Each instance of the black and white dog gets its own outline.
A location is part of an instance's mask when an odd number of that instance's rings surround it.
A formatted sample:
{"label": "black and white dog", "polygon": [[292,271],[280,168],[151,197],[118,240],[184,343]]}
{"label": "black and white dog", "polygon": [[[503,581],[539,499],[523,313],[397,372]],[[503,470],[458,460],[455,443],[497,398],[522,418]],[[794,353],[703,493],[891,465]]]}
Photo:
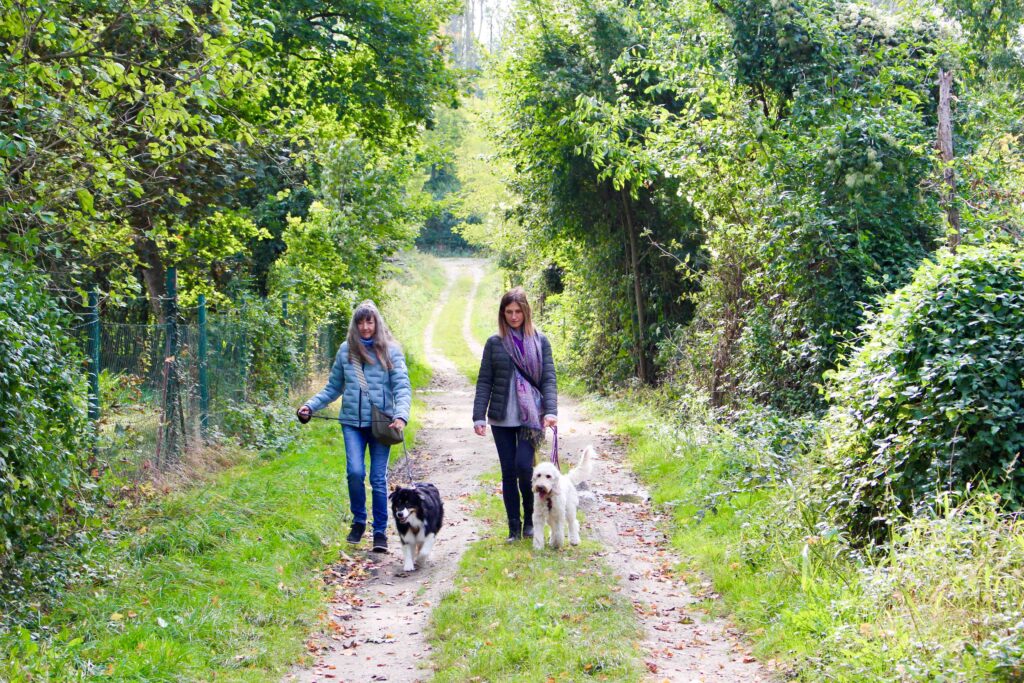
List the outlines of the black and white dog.
{"label": "black and white dog", "polygon": [[401,540],[404,557],[404,571],[414,571],[416,559],[428,561],[437,533],[443,524],[443,504],[437,489],[432,483],[416,483],[409,487],[396,487],[389,496],[398,533]]}

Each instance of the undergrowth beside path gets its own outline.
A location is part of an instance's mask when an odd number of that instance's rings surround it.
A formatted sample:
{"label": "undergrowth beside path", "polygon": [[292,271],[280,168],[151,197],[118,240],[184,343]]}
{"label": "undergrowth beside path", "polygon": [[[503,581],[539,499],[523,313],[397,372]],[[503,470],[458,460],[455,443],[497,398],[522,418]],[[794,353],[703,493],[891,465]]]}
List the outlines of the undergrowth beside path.
{"label": "undergrowth beside path", "polygon": [[758,418],[752,433],[704,418],[678,429],[650,426],[666,424],[663,413],[635,397],[620,401],[592,401],[590,408],[611,420],[627,443],[632,466],[649,488],[654,502],[668,513],[665,531],[676,549],[688,559],[697,592],[705,575],[721,599],[707,599],[703,605],[712,613],[727,613],[746,629],[761,658],[777,657],[778,667],[800,681],[1024,681],[1024,526],[1018,517],[999,512],[997,499],[983,492],[948,504],[937,515],[906,520],[895,532],[890,546],[857,549],[820,521],[812,492],[795,490],[778,445],[792,442],[802,428]]}

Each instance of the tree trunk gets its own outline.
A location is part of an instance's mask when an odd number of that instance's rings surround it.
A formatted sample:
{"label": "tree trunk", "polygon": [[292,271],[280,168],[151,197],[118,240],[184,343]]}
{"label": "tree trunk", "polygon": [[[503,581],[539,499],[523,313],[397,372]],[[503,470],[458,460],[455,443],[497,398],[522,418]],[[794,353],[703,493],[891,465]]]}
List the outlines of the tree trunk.
{"label": "tree trunk", "polygon": [[473,32],[475,23],[474,18],[474,0],[465,0],[464,9],[465,14],[464,23],[463,42],[464,58],[462,66],[465,68],[475,68],[474,51],[475,49]]}
{"label": "tree trunk", "polygon": [[141,265],[141,273],[148,297],[151,311],[155,319],[161,324],[165,322],[165,317],[162,302],[165,291],[165,271],[159,255],[157,245],[150,239],[137,234],[134,239],[134,247]]}
{"label": "tree trunk", "polygon": [[952,251],[956,250],[961,241],[961,230],[959,213],[956,204],[956,183],[955,172],[952,166],[954,156],[952,136],[951,99],[952,73],[939,69],[939,89],[937,142],[943,166],[943,179],[946,185],[946,190],[943,194],[942,199],[947,218],[948,245]]}
{"label": "tree trunk", "polygon": [[485,0],[480,0],[479,5],[479,24],[477,34],[477,39],[483,42],[484,29],[485,13]]}
{"label": "tree trunk", "polygon": [[637,315],[638,371],[638,377],[646,385],[654,379],[650,376],[644,332],[646,328],[646,319],[644,301],[640,279],[639,268],[638,242],[635,227],[632,220],[631,211],[627,190],[623,188],[620,193],[622,201],[624,218],[628,235],[629,255],[632,273],[635,304]]}

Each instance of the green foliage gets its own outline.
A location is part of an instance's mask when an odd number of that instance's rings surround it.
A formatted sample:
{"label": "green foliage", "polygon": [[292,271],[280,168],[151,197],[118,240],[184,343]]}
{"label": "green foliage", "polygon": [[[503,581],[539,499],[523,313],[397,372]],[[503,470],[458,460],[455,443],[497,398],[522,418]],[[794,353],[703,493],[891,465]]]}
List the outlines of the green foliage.
{"label": "green foliage", "polygon": [[455,86],[437,27],[452,11],[451,3],[391,2],[328,3],[285,0],[270,3],[108,2],[5,0],[0,5],[0,89],[11,96],[0,99],[0,172],[5,177],[0,213],[0,245],[45,268],[58,288],[92,285],[123,294],[145,289],[157,318],[165,265],[175,262],[187,297],[202,291],[214,302],[237,279],[267,295],[267,273],[284,248],[281,237],[288,214],[304,220],[312,199],[307,184],[319,190],[321,166],[333,163],[320,153],[355,136],[370,151],[400,156],[419,136],[419,125],[430,122],[436,101],[450,99]]}
{"label": "green foliage", "polygon": [[401,150],[392,150],[387,154],[373,150],[355,137],[331,143],[318,153],[320,170],[320,192],[323,200],[312,204],[306,218],[291,217],[283,235],[286,251],[271,270],[271,286],[278,291],[292,291],[299,295],[289,302],[294,310],[304,315],[311,324],[319,324],[334,314],[347,325],[347,314],[359,299],[379,298],[385,262],[401,249],[411,245],[418,222],[422,219],[425,196],[410,186],[415,166],[414,156]]}
{"label": "green foliage", "polygon": [[607,362],[590,364],[587,379],[597,384],[638,376],[647,382],[656,379],[650,360],[658,342],[677,326],[687,323],[693,310],[683,296],[693,291],[693,280],[679,276],[678,265],[696,257],[700,236],[696,219],[676,180],[656,171],[647,147],[658,125],[648,111],[659,104],[677,105],[662,93],[659,73],[635,67],[644,54],[645,30],[638,8],[616,2],[553,2],[522,5],[516,17],[516,36],[500,71],[500,99],[504,109],[496,137],[513,172],[511,187],[520,196],[512,214],[523,227],[521,234],[503,241],[502,265],[512,272],[513,281],[533,284],[534,275],[552,266],[564,270],[570,304],[561,309],[573,347],[583,357],[602,357]]}
{"label": "green foliage", "polygon": [[885,298],[864,327],[865,340],[840,369],[828,377],[828,398],[833,405],[822,427],[828,438],[824,462],[818,475],[834,514],[856,537],[880,537],[900,515],[933,503],[940,492],[964,490],[983,481],[1002,496],[1006,504],[1019,509],[1024,502],[1024,470],[1019,466],[1024,437],[1019,411],[1024,399],[1024,256],[1017,248],[994,244],[988,247],[964,248],[955,254],[943,253],[919,268],[910,284]]}
{"label": "green foliage", "polygon": [[44,279],[30,269],[3,258],[0,262],[0,565],[13,552],[37,547],[60,528],[61,520],[72,516],[86,504],[83,487],[89,442],[83,402],[84,388],[74,366],[81,354],[66,336],[68,324],[51,298],[44,293]]}

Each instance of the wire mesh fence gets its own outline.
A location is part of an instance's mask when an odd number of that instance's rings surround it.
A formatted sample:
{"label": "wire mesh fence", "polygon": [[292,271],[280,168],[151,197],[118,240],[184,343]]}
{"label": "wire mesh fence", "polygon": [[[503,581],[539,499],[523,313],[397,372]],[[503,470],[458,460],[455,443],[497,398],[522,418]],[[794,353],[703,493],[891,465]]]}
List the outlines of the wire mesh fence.
{"label": "wire mesh fence", "polygon": [[[150,468],[161,470],[174,466],[184,454],[217,442],[232,432],[239,415],[257,402],[271,400],[265,392],[256,392],[253,362],[264,342],[259,328],[239,313],[206,315],[205,306],[179,311],[173,300],[166,308],[166,321],[140,324],[120,322],[116,311],[106,312],[93,299],[91,308],[72,329],[87,355],[90,414],[95,426],[95,450],[101,462],[122,478],[137,478]],[[310,330],[302,319],[288,320],[284,312],[275,323],[284,329],[274,330],[274,343],[285,339],[287,349],[275,349],[288,357],[274,393],[279,403],[291,391],[306,391],[311,378],[327,371],[336,349],[333,325]]]}

